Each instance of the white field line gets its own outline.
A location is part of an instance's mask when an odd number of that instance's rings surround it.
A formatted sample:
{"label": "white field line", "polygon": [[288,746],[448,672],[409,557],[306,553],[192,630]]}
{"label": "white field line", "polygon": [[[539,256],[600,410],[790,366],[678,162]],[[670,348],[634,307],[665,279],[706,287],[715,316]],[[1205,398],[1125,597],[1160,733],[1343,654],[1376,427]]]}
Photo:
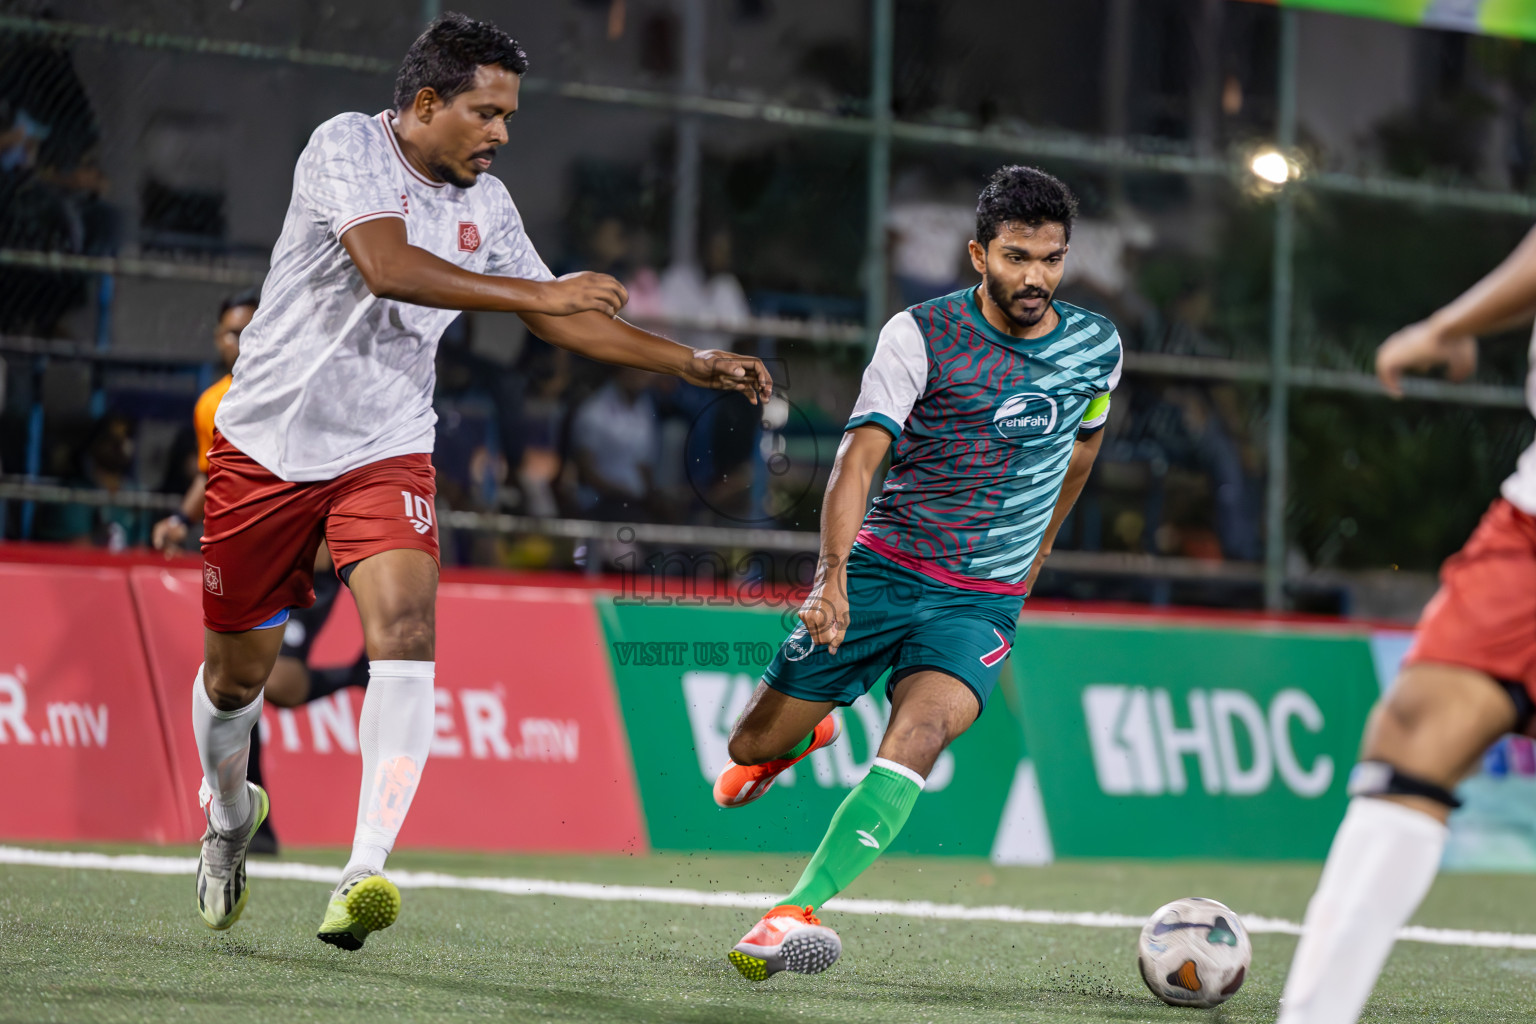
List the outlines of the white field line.
{"label": "white field line", "polygon": [[[388,876],[401,888],[448,889],[498,893],[513,896],[542,896],[610,902],[639,902],[710,908],[717,907],[762,910],[772,905],[775,894],[588,883],[503,877],[475,877],[397,869]],[[893,901],[839,897],[826,903],[825,909],[836,913],[897,916],[933,920],[979,921],[1034,925],[1062,925],[1101,928],[1141,928],[1146,918],[1116,913],[1031,910],[1007,906],[969,906],[918,901]],[[193,875],[196,858],[149,855],[112,855],[88,852],[44,851],[0,845],[0,864],[84,870],[101,870],[160,875]],[[1536,934],[1476,931],[1409,926],[1398,931],[1399,940],[1452,946],[1536,950]],[[247,864],[250,877],[335,884],[340,869],[303,863],[258,861]],[[1245,914],[1243,920],[1251,933],[1301,934],[1301,926],[1293,921]]]}

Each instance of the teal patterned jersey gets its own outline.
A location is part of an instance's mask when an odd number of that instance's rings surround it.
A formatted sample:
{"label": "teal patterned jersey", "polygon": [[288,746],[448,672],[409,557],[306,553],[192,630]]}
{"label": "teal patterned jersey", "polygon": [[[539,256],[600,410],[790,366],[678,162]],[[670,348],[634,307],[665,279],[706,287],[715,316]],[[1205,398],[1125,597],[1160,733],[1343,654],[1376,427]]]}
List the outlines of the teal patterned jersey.
{"label": "teal patterned jersey", "polygon": [[964,589],[1020,594],[1061,489],[1077,437],[1103,427],[1122,363],[1121,343],[1114,325],[1102,316],[1057,300],[1052,303],[1061,321],[1047,336],[1017,339],[994,328],[982,315],[977,287],[912,306],[885,325],[847,428],[876,424],[896,438],[889,473],[859,532],[858,543],[892,560]]}

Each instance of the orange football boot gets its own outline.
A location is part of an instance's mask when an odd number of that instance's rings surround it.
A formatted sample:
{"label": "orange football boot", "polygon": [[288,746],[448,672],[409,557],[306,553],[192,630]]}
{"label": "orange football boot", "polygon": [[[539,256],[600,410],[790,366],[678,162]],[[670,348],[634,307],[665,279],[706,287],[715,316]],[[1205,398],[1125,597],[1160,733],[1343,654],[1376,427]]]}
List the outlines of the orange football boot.
{"label": "orange football boot", "polygon": [[786,970],[804,974],[820,973],[834,964],[841,954],[841,940],[833,930],[824,926],[812,913],[812,908],[787,905],[775,906],[750,930],[728,955],[730,961],[747,980],[761,981],[776,973]]}
{"label": "orange football boot", "polygon": [[798,757],[777,759],[760,764],[744,766],[729,761],[719,774],[713,786],[713,796],[716,803],[723,808],[741,807],[758,799],[769,790],[778,776],[814,751],[829,746],[841,735],[841,716],[829,714],[813,729],[811,745]]}

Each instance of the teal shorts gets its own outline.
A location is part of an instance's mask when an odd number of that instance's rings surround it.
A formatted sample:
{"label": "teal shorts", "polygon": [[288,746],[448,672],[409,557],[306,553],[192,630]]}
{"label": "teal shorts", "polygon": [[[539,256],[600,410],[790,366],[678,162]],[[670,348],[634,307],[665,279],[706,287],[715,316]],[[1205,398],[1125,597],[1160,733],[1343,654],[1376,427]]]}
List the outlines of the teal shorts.
{"label": "teal shorts", "polygon": [[824,645],[813,644],[803,624],[785,639],[762,677],[767,686],[794,698],[848,705],[868,690],[888,668],[887,694],[902,678],[920,670],[934,670],[957,678],[972,690],[983,709],[1011,649],[1024,599],[1021,595],[994,594],[957,588],[897,564],[863,546],[855,544],[846,570],[851,624],[835,656]]}

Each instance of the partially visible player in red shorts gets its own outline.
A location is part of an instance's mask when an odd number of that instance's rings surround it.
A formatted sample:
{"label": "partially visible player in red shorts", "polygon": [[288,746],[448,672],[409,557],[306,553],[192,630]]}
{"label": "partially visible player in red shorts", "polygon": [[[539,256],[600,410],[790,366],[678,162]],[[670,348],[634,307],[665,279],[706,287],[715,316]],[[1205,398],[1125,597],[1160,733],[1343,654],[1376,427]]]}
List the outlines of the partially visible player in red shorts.
{"label": "partially visible player in red shorts", "polygon": [[[1443,565],[1439,590],[1423,611],[1414,643],[1395,682],[1375,708],[1368,723],[1360,762],[1349,779],[1352,801],[1331,848],[1284,990],[1278,1024],[1351,1024],[1356,1021],[1391,950],[1397,932],[1418,907],[1436,875],[1446,841],[1448,815],[1459,803],[1453,788],[1475,770],[1487,748],[1507,733],[1531,730],[1536,689],[1536,447],[1522,453],[1516,468],[1464,547]],[[1402,397],[1401,375],[1444,368],[1452,380],[1464,380],[1476,369],[1477,337],[1529,324],[1536,313],[1536,234],[1534,230],[1497,269],[1437,313],[1392,335],[1377,351],[1377,372],[1389,394]],[[1536,414],[1536,339],[1533,335],[1527,400]]]}
{"label": "partially visible player in red shorts", "polygon": [[434,733],[434,610],[439,561],[432,464],[434,363],[438,338],[460,311],[516,313],[541,339],[597,360],[675,375],[698,385],[739,390],[755,402],[771,393],[771,380],[759,360],[675,344],[617,319],[627,293],[611,276],[586,273],[554,279],[535,250],[504,184],[485,174],[507,137],[528,59],[515,40],[491,24],[451,14],[435,21],[407,52],[397,78],[393,108],[372,116],[344,113],[318,127],[297,162],[292,198],[256,314],[244,331],[231,385],[214,416],[218,433],[209,455],[203,543],[205,659],[192,693],[192,721],[203,769],[202,803],[208,820],[195,880],[198,911],[210,928],[229,928],[247,901],[245,861],[251,838],[268,811],[268,796],[246,778],[247,752],[290,609],[311,604],[315,553],[322,538],[359,608],[370,679],[358,729],[363,772],[353,850],[316,934],[325,943],[352,950],[398,915],[399,892],[381,873],[417,788]]}

